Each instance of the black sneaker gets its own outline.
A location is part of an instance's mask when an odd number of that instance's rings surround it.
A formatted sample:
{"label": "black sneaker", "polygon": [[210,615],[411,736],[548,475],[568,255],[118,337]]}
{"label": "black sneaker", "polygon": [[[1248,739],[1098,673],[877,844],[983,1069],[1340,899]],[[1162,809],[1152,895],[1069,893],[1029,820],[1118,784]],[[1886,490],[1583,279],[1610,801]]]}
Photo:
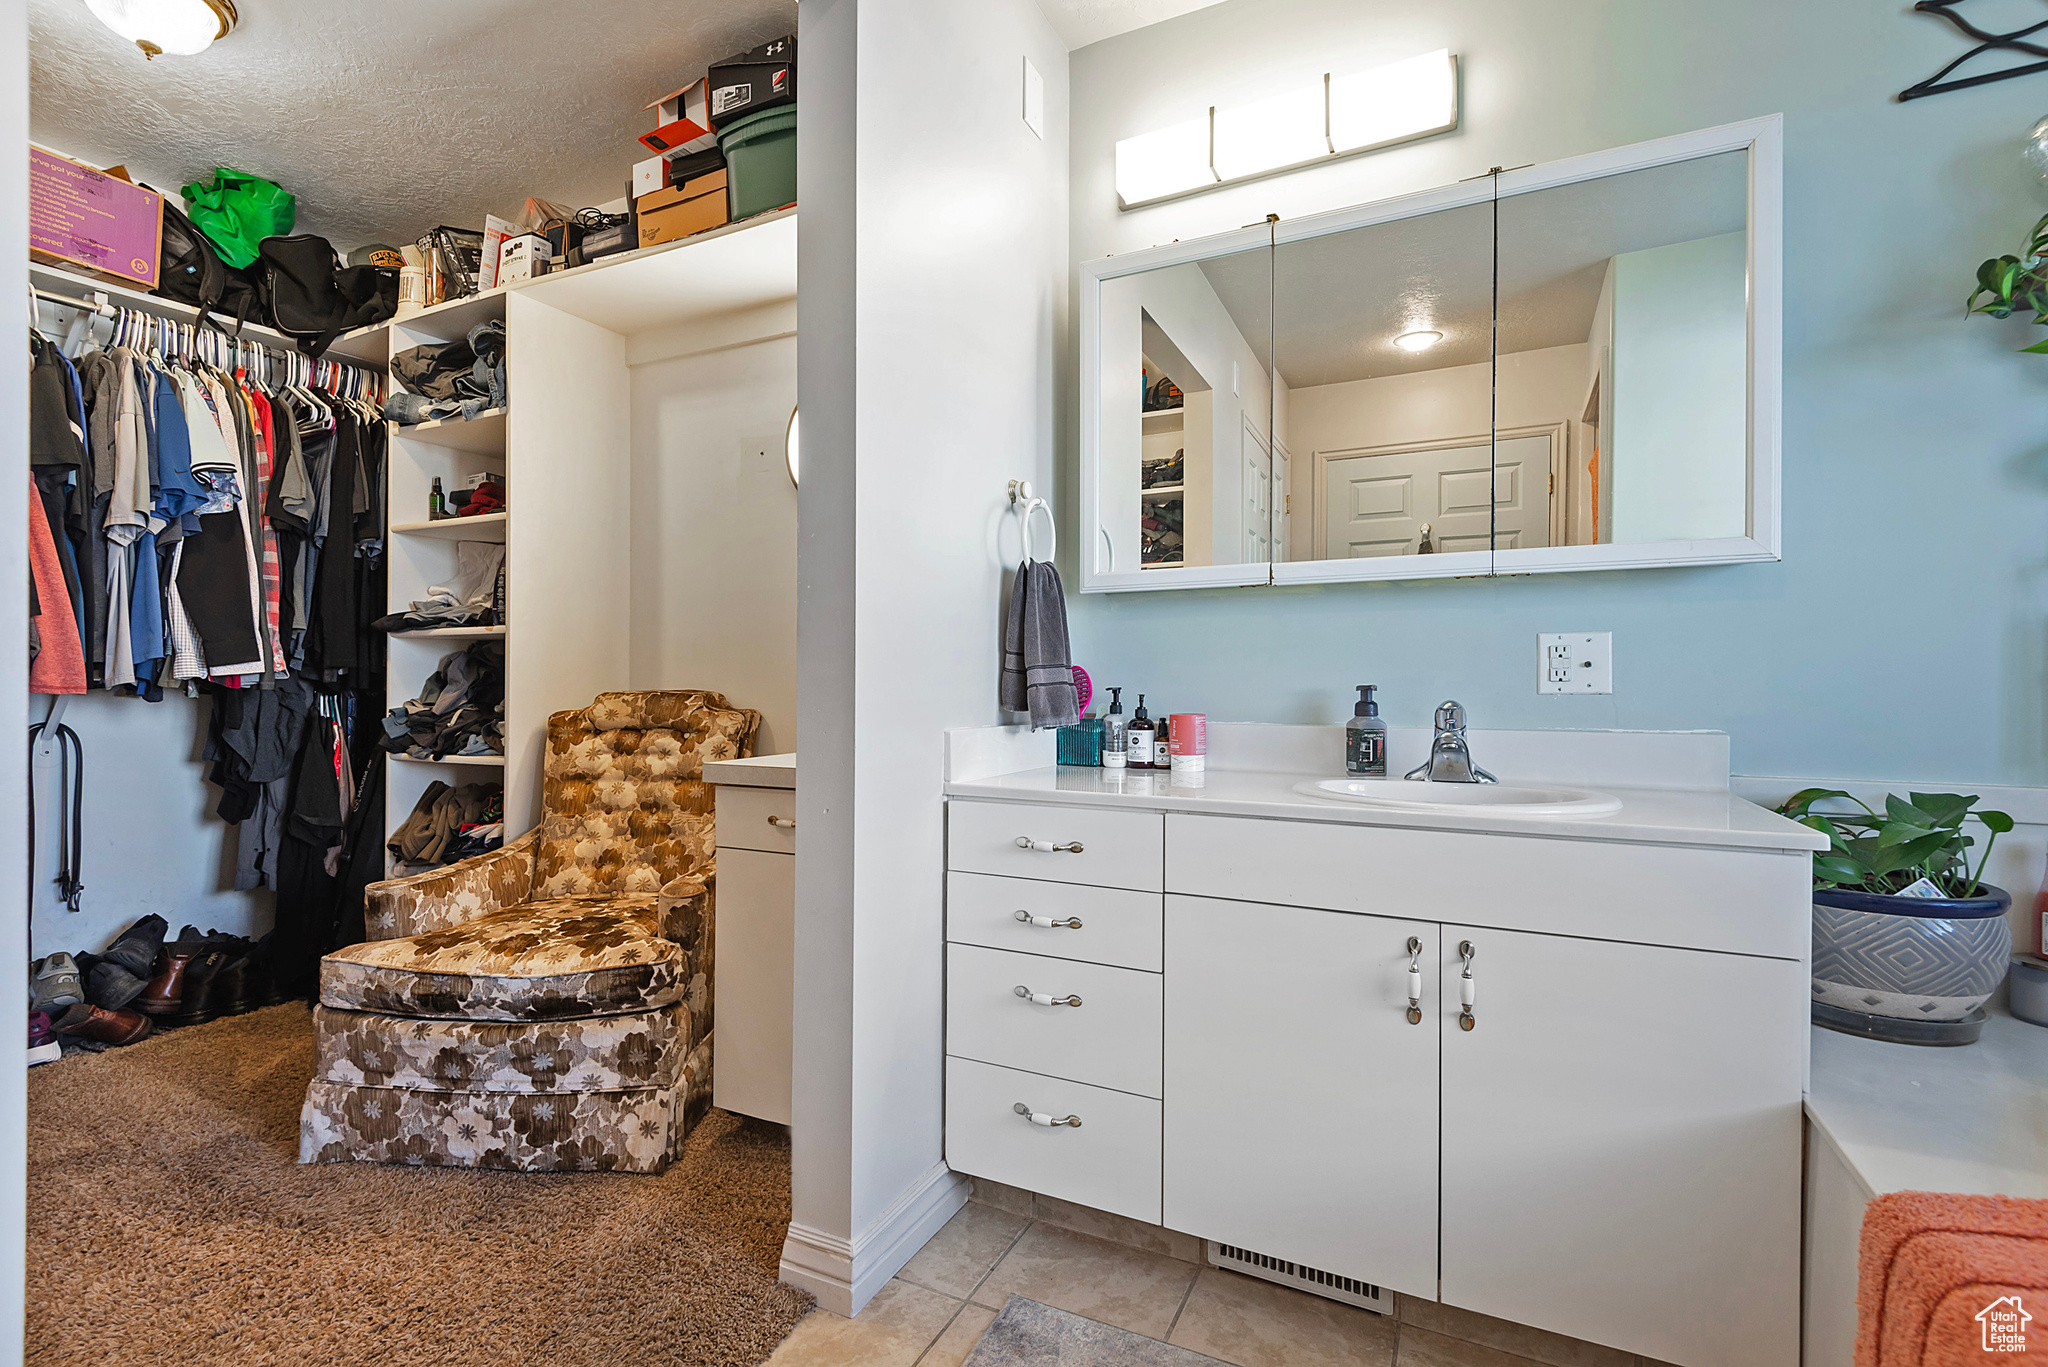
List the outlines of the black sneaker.
{"label": "black sneaker", "polygon": [[[139,919],[120,935],[97,957],[116,964],[128,974],[146,981],[150,976],[168,929],[166,921],[161,916],[151,915]],[[96,1001],[95,1004],[114,1010],[114,1004]]]}
{"label": "black sneaker", "polygon": [[118,1011],[128,1006],[147,987],[148,979],[130,972],[120,964],[109,959],[101,959],[88,970],[86,982],[86,1001],[109,1011]]}

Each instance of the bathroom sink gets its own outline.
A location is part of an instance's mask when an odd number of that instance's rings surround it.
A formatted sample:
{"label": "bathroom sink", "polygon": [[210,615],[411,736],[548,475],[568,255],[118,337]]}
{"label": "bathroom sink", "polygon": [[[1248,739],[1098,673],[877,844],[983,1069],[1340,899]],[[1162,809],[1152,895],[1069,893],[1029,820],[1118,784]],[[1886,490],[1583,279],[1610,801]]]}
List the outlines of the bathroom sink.
{"label": "bathroom sink", "polygon": [[1511,816],[1588,817],[1608,815],[1620,810],[1622,803],[1610,795],[1589,790],[1508,783],[1486,784],[1445,783],[1372,778],[1308,780],[1295,786],[1295,791],[1316,798],[1409,812],[1468,810]]}

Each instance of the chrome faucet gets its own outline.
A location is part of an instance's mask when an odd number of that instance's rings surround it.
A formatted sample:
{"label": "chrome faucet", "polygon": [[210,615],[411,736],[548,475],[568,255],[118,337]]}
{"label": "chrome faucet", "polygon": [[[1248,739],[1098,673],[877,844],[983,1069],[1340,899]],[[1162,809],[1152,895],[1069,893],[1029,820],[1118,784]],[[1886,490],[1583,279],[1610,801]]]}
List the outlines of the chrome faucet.
{"label": "chrome faucet", "polygon": [[1435,735],[1428,760],[1405,775],[1405,779],[1462,783],[1494,783],[1498,781],[1494,776],[1473,764],[1466,738],[1466,711],[1458,701],[1446,700],[1435,712]]}

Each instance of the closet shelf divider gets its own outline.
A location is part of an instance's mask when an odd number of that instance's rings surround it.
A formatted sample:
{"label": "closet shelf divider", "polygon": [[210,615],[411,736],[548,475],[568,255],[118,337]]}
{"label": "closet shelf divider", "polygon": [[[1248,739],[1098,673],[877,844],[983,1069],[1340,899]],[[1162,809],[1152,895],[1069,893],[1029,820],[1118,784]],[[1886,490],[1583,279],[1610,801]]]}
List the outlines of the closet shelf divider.
{"label": "closet shelf divider", "polygon": [[448,418],[411,425],[389,423],[391,434],[402,441],[503,458],[505,450],[508,409],[502,407],[482,412],[472,419]]}
{"label": "closet shelf divider", "polygon": [[395,535],[428,537],[440,539],[501,542],[505,540],[509,515],[505,511],[474,516],[391,524],[389,531]]}
{"label": "closet shelf divider", "polygon": [[390,753],[389,758],[395,762],[413,765],[466,766],[503,768],[506,761],[503,755],[469,756],[450,756],[438,758],[421,758],[401,753]]}
{"label": "closet shelf divider", "polygon": [[389,638],[393,640],[480,640],[505,639],[509,629],[503,625],[491,626],[465,626],[389,632]]}

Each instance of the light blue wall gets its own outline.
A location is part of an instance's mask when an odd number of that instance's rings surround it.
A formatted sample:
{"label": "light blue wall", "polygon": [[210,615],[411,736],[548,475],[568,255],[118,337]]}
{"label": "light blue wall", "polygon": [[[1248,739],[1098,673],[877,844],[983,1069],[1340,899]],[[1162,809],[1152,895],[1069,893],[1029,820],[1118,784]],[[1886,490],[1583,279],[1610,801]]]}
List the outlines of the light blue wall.
{"label": "light blue wall", "polygon": [[[1481,727],[1719,728],[1732,734],[1736,772],[1980,783],[2048,783],[2048,358],[2013,354],[2042,330],[1961,317],[1977,261],[2015,247],[2048,198],[2019,159],[2020,136],[2048,107],[2048,75],[1897,105],[1890,96],[1962,52],[1965,43],[1940,19],[1844,0],[1729,0],[1703,7],[1658,0],[1450,0],[1425,7],[1379,0],[1227,0],[1223,4],[1077,51],[1072,58],[1073,261],[1440,184],[1502,165],[1548,160],[1774,112],[1786,114],[1784,558],[1781,564],[1468,581],[1069,597],[1075,657],[1097,680],[1212,719],[1321,722],[1345,717],[1353,683],[1377,682],[1391,722],[1423,725],[1437,700],[1457,695]],[[1438,139],[1123,215],[1114,208],[1113,141],[1322,72],[1359,70],[1442,45],[1462,54],[1463,128]],[[1600,698],[1536,694],[1537,632],[1612,630],[1616,693]],[[1062,529],[1077,526],[1071,457],[1064,478]]]}

